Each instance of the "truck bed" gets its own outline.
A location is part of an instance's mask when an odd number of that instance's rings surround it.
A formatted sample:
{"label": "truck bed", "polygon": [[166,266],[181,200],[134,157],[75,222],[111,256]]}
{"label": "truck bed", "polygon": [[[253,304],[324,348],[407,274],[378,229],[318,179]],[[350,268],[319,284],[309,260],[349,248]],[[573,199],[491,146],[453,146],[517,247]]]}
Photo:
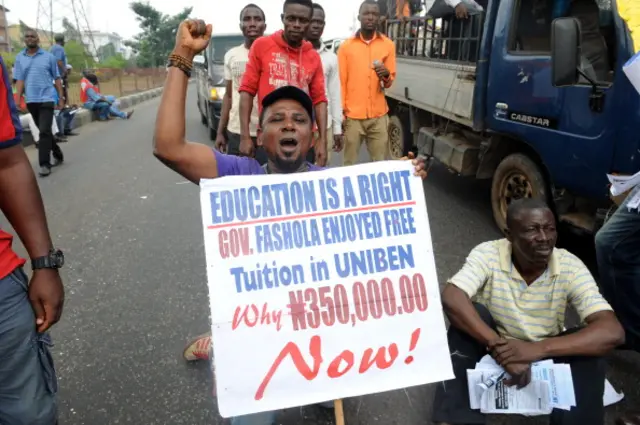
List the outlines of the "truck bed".
{"label": "truck bed", "polygon": [[450,119],[468,126],[472,126],[473,114],[473,99],[475,84],[475,66],[423,58],[414,58],[398,56],[396,80],[390,89],[386,89],[386,95],[393,99]]}

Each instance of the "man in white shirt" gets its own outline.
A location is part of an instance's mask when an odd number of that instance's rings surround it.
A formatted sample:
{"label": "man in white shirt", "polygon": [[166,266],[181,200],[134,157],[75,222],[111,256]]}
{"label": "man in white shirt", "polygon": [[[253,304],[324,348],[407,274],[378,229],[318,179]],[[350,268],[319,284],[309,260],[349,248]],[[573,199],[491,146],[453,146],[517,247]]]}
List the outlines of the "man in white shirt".
{"label": "man in white shirt", "polygon": [[[321,4],[313,3],[313,14],[306,38],[314,47],[320,56],[322,61],[325,83],[326,96],[328,100],[328,118],[327,143],[333,143],[333,149],[327,145],[327,165],[331,158],[331,150],[338,152],[342,149],[343,144],[342,127],[343,115],[341,93],[337,55],[323,44],[321,40],[325,26],[325,12]],[[314,163],[315,154],[310,152],[309,161]],[[316,134],[314,139],[318,140],[318,135]]]}
{"label": "man in white shirt", "polygon": [[[238,91],[248,60],[249,50],[255,40],[263,35],[266,29],[265,15],[262,9],[254,4],[247,4],[240,13],[240,28],[245,38],[245,42],[241,45],[231,49],[224,56],[224,77],[226,81],[226,90],[224,94],[220,121],[215,145],[218,150],[233,155],[239,155],[240,135],[240,117],[239,113],[240,103],[240,95]],[[250,133],[255,145],[257,136],[258,116],[257,97],[254,102],[250,124]],[[266,154],[262,148],[258,147],[256,151],[256,159],[261,165],[267,162]]]}

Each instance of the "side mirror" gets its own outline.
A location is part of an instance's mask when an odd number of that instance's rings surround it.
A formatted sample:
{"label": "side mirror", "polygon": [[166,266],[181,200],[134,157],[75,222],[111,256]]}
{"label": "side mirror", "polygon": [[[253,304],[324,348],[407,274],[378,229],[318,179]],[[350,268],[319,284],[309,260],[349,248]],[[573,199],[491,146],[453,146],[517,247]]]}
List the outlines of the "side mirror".
{"label": "side mirror", "polygon": [[193,60],[193,63],[196,64],[201,65],[205,65],[205,59],[203,55],[196,55]]}
{"label": "side mirror", "polygon": [[551,33],[551,54],[552,76],[552,83],[554,87],[574,86],[578,83],[580,74],[581,40],[581,31],[579,21],[575,18],[557,18],[552,22]]}

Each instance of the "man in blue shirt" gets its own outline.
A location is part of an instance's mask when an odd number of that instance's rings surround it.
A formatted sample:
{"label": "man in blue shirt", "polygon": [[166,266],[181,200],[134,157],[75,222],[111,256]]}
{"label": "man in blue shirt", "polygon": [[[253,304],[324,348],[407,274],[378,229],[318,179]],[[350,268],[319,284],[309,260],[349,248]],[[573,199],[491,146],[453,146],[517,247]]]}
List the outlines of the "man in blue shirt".
{"label": "man in blue shirt", "polygon": [[54,40],[55,38],[55,44],[51,47],[50,52],[56,59],[61,79],[62,79],[63,93],[64,98],[68,101],[68,75],[67,60],[66,53],[64,47],[65,43],[64,34],[56,34]]}
{"label": "man in blue shirt", "polygon": [[[39,154],[40,176],[50,176],[52,167],[62,164],[64,159],[63,154],[52,134],[52,123],[56,106],[55,98],[56,90],[58,95],[58,107],[62,108],[65,102],[62,90],[61,78],[56,59],[52,54],[40,48],[38,34],[33,30],[27,30],[24,35],[26,48],[17,55],[15,65],[15,72],[17,99],[25,94],[27,107],[40,131],[40,141],[38,146]],[[54,162],[50,161],[53,152]],[[55,80],[55,86],[51,84]]]}

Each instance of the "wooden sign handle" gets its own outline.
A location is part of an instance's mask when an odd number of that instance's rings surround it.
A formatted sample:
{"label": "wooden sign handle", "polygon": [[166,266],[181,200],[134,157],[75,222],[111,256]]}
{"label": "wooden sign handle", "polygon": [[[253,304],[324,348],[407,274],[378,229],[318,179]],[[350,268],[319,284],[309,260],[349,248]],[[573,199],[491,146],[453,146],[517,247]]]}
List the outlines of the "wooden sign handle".
{"label": "wooden sign handle", "polygon": [[343,404],[342,399],[336,399],[338,400],[334,400],[335,420],[336,425],[345,425],[345,420],[344,415]]}

